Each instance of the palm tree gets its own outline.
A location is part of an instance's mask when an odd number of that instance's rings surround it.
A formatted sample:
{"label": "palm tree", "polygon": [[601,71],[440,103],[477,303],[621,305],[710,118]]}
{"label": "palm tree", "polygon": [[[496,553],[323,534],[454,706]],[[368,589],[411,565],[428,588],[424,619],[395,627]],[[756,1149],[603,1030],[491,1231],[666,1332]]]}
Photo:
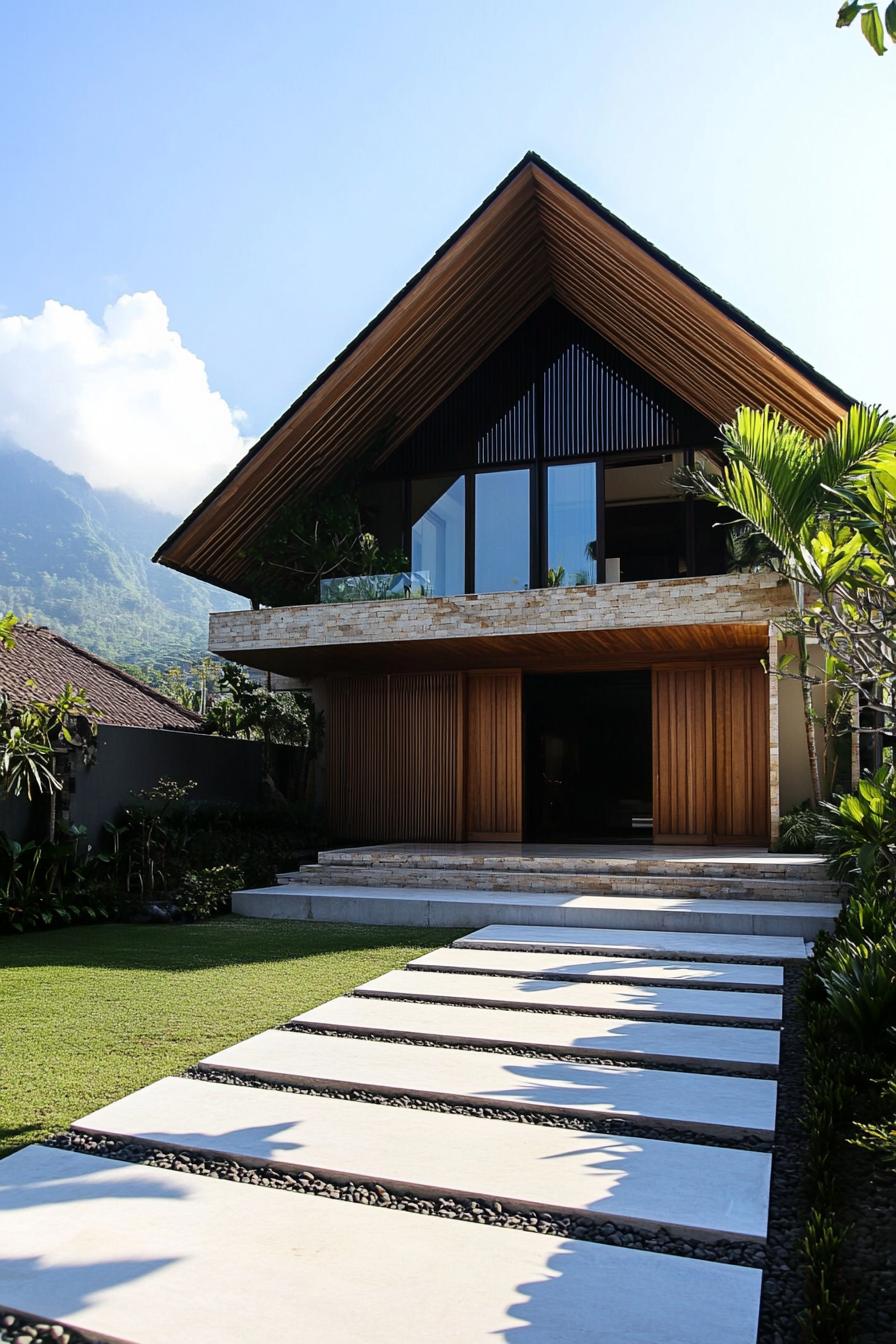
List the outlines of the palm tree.
{"label": "palm tree", "polygon": [[836,512],[836,493],[849,487],[880,449],[896,445],[896,423],[876,407],[854,405],[837,424],[820,437],[813,437],[771,409],[740,408],[731,422],[720,429],[726,462],[720,474],[713,475],[700,468],[684,471],[679,477],[685,489],[734,513],[771,547],[769,563],[791,581],[799,619],[796,634],[813,804],[817,805],[822,794],[812,698],[814,679],[811,671],[805,625],[806,591],[811,581],[811,565],[807,563],[810,543],[820,524]]}

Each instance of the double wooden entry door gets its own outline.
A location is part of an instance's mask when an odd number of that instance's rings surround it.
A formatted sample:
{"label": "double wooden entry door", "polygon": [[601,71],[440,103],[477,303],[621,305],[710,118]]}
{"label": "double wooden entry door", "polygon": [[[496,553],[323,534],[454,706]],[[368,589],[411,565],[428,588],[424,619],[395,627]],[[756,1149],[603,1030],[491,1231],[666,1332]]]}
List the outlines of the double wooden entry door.
{"label": "double wooden entry door", "polygon": [[720,843],[765,845],[769,835],[769,745],[767,676],[758,660],[747,662],[704,663],[687,667],[654,667],[653,672],[653,699],[654,843]]}

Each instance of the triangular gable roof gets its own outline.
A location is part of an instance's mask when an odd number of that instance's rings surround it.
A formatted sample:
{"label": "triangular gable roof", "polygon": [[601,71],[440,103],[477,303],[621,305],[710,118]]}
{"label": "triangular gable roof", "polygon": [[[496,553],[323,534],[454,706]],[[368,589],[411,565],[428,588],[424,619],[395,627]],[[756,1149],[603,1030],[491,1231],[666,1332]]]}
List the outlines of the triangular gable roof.
{"label": "triangular gable roof", "polygon": [[404,288],[309,387],[160,548],[156,561],[239,592],[244,561],[240,553],[291,491],[317,488],[374,447],[383,456],[399,444],[545,300],[552,296],[688,404],[717,424],[729,419],[740,404],[771,405],[811,432],[821,432],[841,417],[851,398],[532,152],[528,153],[489,197]]}

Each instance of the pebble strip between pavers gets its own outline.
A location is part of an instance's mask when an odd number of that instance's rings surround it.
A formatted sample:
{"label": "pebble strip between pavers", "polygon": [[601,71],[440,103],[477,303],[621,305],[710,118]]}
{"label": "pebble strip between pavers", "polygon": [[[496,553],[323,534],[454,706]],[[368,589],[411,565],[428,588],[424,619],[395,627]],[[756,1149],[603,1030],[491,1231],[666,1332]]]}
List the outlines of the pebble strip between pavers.
{"label": "pebble strip between pavers", "polygon": [[373,996],[508,1007],[520,1009],[545,1008],[570,1012],[630,1017],[679,1018],[706,1022],[780,1024],[782,999],[779,995],[718,990],[596,984],[571,984],[561,980],[537,978],[535,974],[513,977],[419,970],[390,971],[358,987],[354,993]]}
{"label": "pebble strip between pavers", "polygon": [[[120,1161],[72,1148],[33,1146],[0,1163],[0,1242],[16,1249],[0,1267],[0,1307],[138,1344],[234,1342],[248,1337],[433,1344],[511,1338],[521,1327],[537,1343],[755,1344],[762,1276],[724,1248],[765,1238],[771,1158],[765,1153],[532,1124],[181,1078],[163,1080],[76,1123],[76,1130]],[[677,1049],[702,1066],[773,1071],[778,1043],[775,993],[615,986],[545,978],[408,970],[380,978],[390,984],[454,980],[454,992],[498,993],[492,1007],[358,996],[338,999],[292,1021],[311,1030],[269,1031],[202,1061],[206,1068],[358,1086],[411,1094],[429,1070],[434,1099],[484,1101],[557,1115],[654,1115],[656,1122],[746,1134],[774,1132],[775,1084],[769,1080],[671,1072]],[[659,1248],[647,1250],[556,1236],[557,1220],[532,1232],[452,1218],[449,1195],[594,1220],[599,1225],[660,1232]],[[357,1203],[304,1196],[295,1202],[247,1177],[253,1169],[321,1174],[430,1194],[434,1218]],[[736,1021],[767,1020],[761,1029],[631,1020],[637,1002],[673,1004],[676,998],[743,1004]],[[666,1071],[536,1058],[543,1049],[662,1060]],[[500,1007],[506,995],[559,995],[559,1012],[542,1013]],[[718,1242],[722,1260],[692,1259],[666,1235]],[[535,1059],[466,1049],[497,1034],[497,1044],[533,1049]],[[439,1039],[439,1026],[456,1048],[389,1043],[389,1033]],[[217,1182],[205,1156],[233,1162],[244,1175]],[[321,1025],[373,1035],[357,1039],[319,1035]],[[188,1159],[153,1163],[151,1144]],[[375,981],[358,994],[377,994]]]}
{"label": "pebble strip between pavers", "polygon": [[769,1154],[654,1140],[638,1140],[430,1112],[171,1078],[159,1081],[74,1123],[75,1130],[151,1143],[174,1149],[219,1154],[241,1161],[389,1184],[430,1194],[448,1193],[502,1201],[511,1206],[553,1210],[654,1229],[661,1227],[696,1237],[765,1239],[771,1159]]}

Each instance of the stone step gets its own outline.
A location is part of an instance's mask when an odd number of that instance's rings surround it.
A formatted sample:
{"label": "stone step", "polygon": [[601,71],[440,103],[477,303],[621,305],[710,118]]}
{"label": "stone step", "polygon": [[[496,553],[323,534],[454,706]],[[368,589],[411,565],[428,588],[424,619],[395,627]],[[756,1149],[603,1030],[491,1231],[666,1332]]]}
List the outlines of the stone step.
{"label": "stone step", "polygon": [[837,901],[837,887],[828,880],[791,880],[736,877],[700,876],[680,873],[656,875],[620,872],[578,874],[507,871],[499,869],[405,867],[378,863],[374,865],[312,864],[301,867],[295,875],[278,874],[277,885],[312,884],[318,886],[376,888],[386,887],[430,890],[526,893],[530,892],[569,895],[599,895],[685,898],[702,897],[723,900],[790,901],[796,899],[816,901]]}
{"label": "stone step", "polygon": [[346,1030],[354,1033],[495,1046],[513,1046],[536,1050],[687,1065],[698,1065],[768,1073],[777,1067],[779,1056],[779,1032],[765,1029],[638,1021],[615,1017],[595,1017],[383,999],[342,996],[291,1019],[301,1026]]}
{"label": "stone step", "polygon": [[807,881],[826,880],[825,862],[821,855],[774,854],[758,850],[721,850],[715,847],[632,845],[571,845],[487,843],[454,844],[411,843],[325,850],[317,855],[318,864],[360,867],[401,866],[407,869],[445,868],[544,874],[635,873],[657,876],[683,874],[708,877]]}
{"label": "stone step", "polygon": [[280,1082],[360,1090],[371,1093],[444,1100],[459,1104],[555,1114],[575,1119],[622,1119],[650,1127],[686,1129],[732,1140],[751,1135],[769,1139],[774,1134],[777,1088],[774,1080],[666,1071],[579,1062],[542,1060],[498,1053],[406,1044],[367,1038],[332,1037],[271,1029],[207,1057],[202,1066]]}
{"label": "stone step", "polygon": [[782,999],[779,995],[717,990],[594,984],[572,984],[561,980],[415,970],[397,970],[386,973],[357,987],[356,992],[365,996],[504,1007],[527,1010],[543,1009],[631,1018],[652,1017],[670,1019],[681,1018],[726,1024],[743,1023],[781,1024]]}
{"label": "stone step", "polygon": [[429,952],[407,963],[409,969],[478,973],[513,976],[522,975],[576,981],[601,981],[765,991],[783,988],[783,969],[779,966],[667,960],[621,956],[581,955],[532,951],[514,951],[454,945]]}
{"label": "stone step", "polygon": [[732,1238],[761,1241],[766,1237],[771,1158],[769,1154],[657,1140],[575,1133],[558,1128],[168,1077],[77,1121],[76,1130],[226,1157],[246,1163],[385,1185],[404,1191],[499,1201],[511,1209],[546,1210],[711,1240]]}
{"label": "stone step", "polygon": [[685,934],[659,931],[575,928],[526,922],[522,924],[495,923],[456,939],[452,947],[535,952],[610,953],[638,958],[649,958],[656,954],[671,958],[714,958],[729,957],[736,961],[758,965],[788,961],[801,962],[808,957],[806,942],[799,937],[726,934]]}
{"label": "stone step", "polygon": [[762,1273],[750,1268],[610,1246],[306,1196],[32,1145],[0,1163],[0,1301],[6,1308],[79,1329],[89,1336],[141,1344],[243,1344],[247,1340],[325,1340],[340,1344],[492,1344],[529,1328],[531,1340],[594,1344],[598,1336],[623,1344],[755,1344]]}
{"label": "stone step", "polygon": [[233,912],[256,917],[310,919],[326,922],[417,925],[427,927],[460,927],[493,923],[561,924],[565,926],[662,930],[666,932],[780,935],[813,938],[822,930],[832,931],[840,904],[784,901],[680,899],[613,896],[580,896],[518,892],[490,894],[461,890],[417,890],[409,888],[326,886],[295,884],[243,890],[232,895]]}

